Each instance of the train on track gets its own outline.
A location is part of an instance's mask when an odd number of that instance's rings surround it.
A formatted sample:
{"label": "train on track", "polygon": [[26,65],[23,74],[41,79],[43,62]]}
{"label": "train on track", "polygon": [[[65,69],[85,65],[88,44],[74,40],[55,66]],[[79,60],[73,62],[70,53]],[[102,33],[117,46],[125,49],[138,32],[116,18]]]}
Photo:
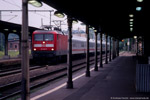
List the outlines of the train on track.
{"label": "train on track", "polygon": [[[33,58],[54,58],[67,55],[68,35],[67,35],[60,31],[52,30],[37,30],[33,32],[32,37],[32,52]],[[85,54],[86,52],[86,38],[84,37],[73,36],[72,39],[72,54],[74,55]],[[94,53],[95,49],[95,40],[91,39],[89,41],[89,47],[90,53]],[[105,49],[105,42],[101,43],[103,44],[103,53]],[[100,49],[100,44],[98,41],[98,52]]]}

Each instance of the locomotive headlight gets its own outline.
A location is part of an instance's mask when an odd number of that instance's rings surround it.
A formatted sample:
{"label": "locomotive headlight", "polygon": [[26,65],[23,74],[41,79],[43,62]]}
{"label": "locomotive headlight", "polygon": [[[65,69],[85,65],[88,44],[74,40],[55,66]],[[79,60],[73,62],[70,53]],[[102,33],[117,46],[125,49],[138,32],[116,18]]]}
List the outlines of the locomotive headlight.
{"label": "locomotive headlight", "polygon": [[36,51],[36,48],[34,48],[34,51]]}
{"label": "locomotive headlight", "polygon": [[43,44],[45,44],[45,41],[43,41]]}
{"label": "locomotive headlight", "polygon": [[50,49],[53,51],[54,51],[54,48]]}

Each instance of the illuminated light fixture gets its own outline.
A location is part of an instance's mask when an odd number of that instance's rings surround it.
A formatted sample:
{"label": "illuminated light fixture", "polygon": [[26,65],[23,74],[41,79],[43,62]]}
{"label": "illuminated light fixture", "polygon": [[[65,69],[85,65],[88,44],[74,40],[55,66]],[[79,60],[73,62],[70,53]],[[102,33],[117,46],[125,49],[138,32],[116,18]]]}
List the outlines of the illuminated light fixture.
{"label": "illuminated light fixture", "polygon": [[135,16],[132,14],[130,14],[129,17],[131,17],[131,18]]}
{"label": "illuminated light fixture", "polygon": [[136,11],[141,11],[142,9],[142,7],[136,7]]}
{"label": "illuminated light fixture", "polygon": [[4,29],[5,31],[9,31],[9,29]]}
{"label": "illuminated light fixture", "polygon": [[134,36],[134,39],[137,39],[137,36]]}
{"label": "illuminated light fixture", "polygon": [[93,28],[89,27],[90,30],[93,30]]}
{"label": "illuminated light fixture", "polygon": [[97,30],[94,30],[94,32],[97,32]]}
{"label": "illuminated light fixture", "polygon": [[130,19],[130,22],[134,21],[134,19]]}
{"label": "illuminated light fixture", "polygon": [[134,24],[132,23],[134,22],[130,22],[130,25]]}
{"label": "illuminated light fixture", "polygon": [[92,27],[93,30],[96,28]]}
{"label": "illuminated light fixture", "polygon": [[41,7],[42,6],[42,2],[39,0],[28,0],[28,3],[36,7]]}
{"label": "illuminated light fixture", "polygon": [[54,14],[56,16],[60,18],[64,18],[65,17],[64,13],[63,13],[59,11],[55,11]]}
{"label": "illuminated light fixture", "polygon": [[72,22],[73,24],[77,24],[78,22],[78,20],[73,18]]}
{"label": "illuminated light fixture", "polygon": [[43,44],[45,44],[45,41],[43,41]]}
{"label": "illuminated light fixture", "polygon": [[130,28],[131,33],[133,30],[133,28]]}
{"label": "illuminated light fixture", "polygon": [[34,48],[34,51],[36,51],[36,48]]}
{"label": "illuminated light fixture", "polygon": [[12,30],[13,32],[17,32],[17,30]]}
{"label": "illuminated light fixture", "polygon": [[130,27],[133,27],[133,25],[130,25]]}
{"label": "illuminated light fixture", "polygon": [[139,39],[142,39],[142,36],[139,36]]}
{"label": "illuminated light fixture", "polygon": [[137,2],[143,2],[143,0],[137,0]]}

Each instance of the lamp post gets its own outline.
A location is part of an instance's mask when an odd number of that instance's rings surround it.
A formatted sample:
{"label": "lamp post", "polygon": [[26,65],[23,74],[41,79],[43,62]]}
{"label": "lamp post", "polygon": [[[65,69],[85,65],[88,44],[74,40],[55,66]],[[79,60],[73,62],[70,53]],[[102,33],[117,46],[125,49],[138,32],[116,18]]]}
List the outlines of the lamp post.
{"label": "lamp post", "polygon": [[68,64],[67,69],[67,77],[68,75],[67,88],[69,89],[73,88],[72,75],[72,19],[69,15],[67,19],[68,19],[68,32],[69,30],[68,39],[68,47],[67,60],[67,66]]}
{"label": "lamp post", "polygon": [[90,73],[89,68],[90,70],[89,66],[90,68],[89,63],[89,27],[90,26],[86,25],[86,29],[87,41],[86,40],[87,44],[86,57],[86,77],[90,77]]}
{"label": "lamp post", "polygon": [[2,20],[1,14],[1,10],[0,13],[0,20]]}
{"label": "lamp post", "polygon": [[102,51],[103,48],[102,43],[103,40],[102,35],[104,34],[100,33],[100,67],[103,68],[103,64]]}
{"label": "lamp post", "polygon": [[[72,89],[73,88],[72,73],[72,23],[75,22],[76,22],[76,20],[70,16],[68,14],[67,18],[68,28],[69,33],[68,34],[68,45],[67,52],[68,50],[67,55],[67,76],[68,78],[66,87],[69,89]],[[55,10],[54,15],[60,18],[64,18],[65,15],[63,15],[65,14],[60,11],[56,11]]]}
{"label": "lamp post", "polygon": [[109,61],[111,61],[111,51],[112,53],[111,46],[111,35],[109,38],[110,40],[110,42],[109,47],[110,45],[109,50],[110,48],[109,53]]}
{"label": "lamp post", "polygon": [[72,24],[75,20],[70,16],[68,14],[67,18],[68,26],[68,32],[69,30],[68,37],[68,47],[67,60],[67,66],[68,64],[67,69],[67,77],[68,75],[67,87],[68,89],[72,89],[73,87],[72,74]]}
{"label": "lamp post", "polygon": [[105,47],[105,63],[108,64],[108,60],[107,53],[108,49],[107,51],[108,46],[107,48],[107,43],[108,37],[106,33],[105,36],[105,42],[106,40],[105,44],[106,42]]}
{"label": "lamp post", "polygon": [[[29,71],[29,48],[28,33],[28,2],[31,1],[33,1],[31,0],[22,0],[22,32],[21,37],[22,35],[21,42],[21,51],[22,53],[21,60],[22,76],[22,80],[21,84],[22,88],[22,94],[21,96],[22,100],[30,100],[30,87],[29,82],[30,84]],[[34,2],[36,3],[36,0],[33,0]],[[38,2],[38,6],[39,8],[39,4]],[[34,4],[33,2],[32,6],[33,4]],[[37,4],[34,5],[35,6]]]}
{"label": "lamp post", "polygon": [[28,36],[28,0],[22,0],[22,36],[21,45],[22,43],[21,47],[22,45],[21,49],[22,53],[22,57],[20,58],[22,58],[21,62],[22,72],[22,100],[29,100],[30,98],[30,87],[29,82],[30,84],[29,79],[29,51]]}
{"label": "lamp post", "polygon": [[95,69],[93,70],[98,71],[97,60],[97,31],[95,31]]}
{"label": "lamp post", "polygon": [[116,57],[116,40],[113,36],[113,53],[112,58],[115,59]]}

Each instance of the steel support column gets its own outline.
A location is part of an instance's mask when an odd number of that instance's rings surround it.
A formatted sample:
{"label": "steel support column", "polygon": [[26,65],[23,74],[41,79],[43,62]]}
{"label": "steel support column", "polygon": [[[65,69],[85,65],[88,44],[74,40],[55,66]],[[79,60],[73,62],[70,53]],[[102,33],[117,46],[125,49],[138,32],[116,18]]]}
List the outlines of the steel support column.
{"label": "steel support column", "polygon": [[138,41],[139,43],[138,39],[139,37],[137,35],[137,45],[136,43],[137,47],[137,49],[136,47],[137,51],[136,55],[138,56],[139,54],[139,50]]}
{"label": "steel support column", "polygon": [[72,19],[69,15],[67,19],[68,23],[68,32],[69,30],[68,39],[68,47],[67,60],[67,65],[68,63],[67,70],[67,77],[68,75],[67,88],[69,89],[73,88],[72,74]]}
{"label": "steel support column", "polygon": [[117,40],[117,56],[119,56],[119,40]]}
{"label": "steel support column", "polygon": [[130,51],[130,47],[131,43],[130,45],[130,39],[128,37],[127,47],[128,45],[128,53]]}
{"label": "steel support column", "polygon": [[86,25],[86,29],[87,41],[86,40],[87,44],[86,55],[86,77],[90,77],[90,72],[89,59],[89,27],[90,26]]}
{"label": "steel support column", "polygon": [[111,51],[112,53],[111,46],[111,37],[109,35],[109,41],[110,39],[109,43],[110,41],[109,47],[110,45],[109,50],[110,48],[109,53],[109,61],[111,61]]}
{"label": "steel support column", "polygon": [[95,69],[93,70],[98,71],[97,60],[97,32],[95,32]]}
{"label": "steel support column", "polygon": [[9,33],[5,33],[4,36],[5,34],[5,53],[4,58],[9,58],[8,53],[8,37]]}
{"label": "steel support column", "polygon": [[144,37],[142,37],[142,57],[144,54]]}
{"label": "steel support column", "polygon": [[51,21],[51,17],[52,15],[50,10],[50,28],[52,29]]}
{"label": "steel support column", "polygon": [[107,45],[108,38],[106,37],[108,37],[106,33],[105,36],[105,40],[106,40],[105,44],[106,42],[105,47],[105,58],[106,56],[105,60],[105,64],[108,64],[108,60],[107,53],[108,50],[106,49],[108,48]]}
{"label": "steel support column", "polygon": [[0,35],[0,51],[3,51],[3,38],[2,40],[3,37],[1,32]]}
{"label": "steel support column", "polygon": [[100,33],[100,66],[102,69],[103,65],[103,59],[102,54],[103,56],[102,49],[103,49],[102,44],[103,39],[102,38],[102,33]]}
{"label": "steel support column", "polygon": [[0,20],[2,20],[2,15],[0,10]]}
{"label": "steel support column", "polygon": [[19,36],[19,56],[21,56],[21,33]]}
{"label": "steel support column", "polygon": [[28,35],[28,0],[22,0],[22,34],[21,47],[22,45],[21,49],[22,53],[22,57],[20,58],[22,58],[21,62],[22,74],[22,85],[21,83],[22,87],[22,100],[29,100],[30,98],[30,87],[29,82],[30,84],[29,75],[29,50]]}
{"label": "steel support column", "polygon": [[113,57],[111,58],[115,59],[116,57],[116,42],[114,38],[113,39]]}

